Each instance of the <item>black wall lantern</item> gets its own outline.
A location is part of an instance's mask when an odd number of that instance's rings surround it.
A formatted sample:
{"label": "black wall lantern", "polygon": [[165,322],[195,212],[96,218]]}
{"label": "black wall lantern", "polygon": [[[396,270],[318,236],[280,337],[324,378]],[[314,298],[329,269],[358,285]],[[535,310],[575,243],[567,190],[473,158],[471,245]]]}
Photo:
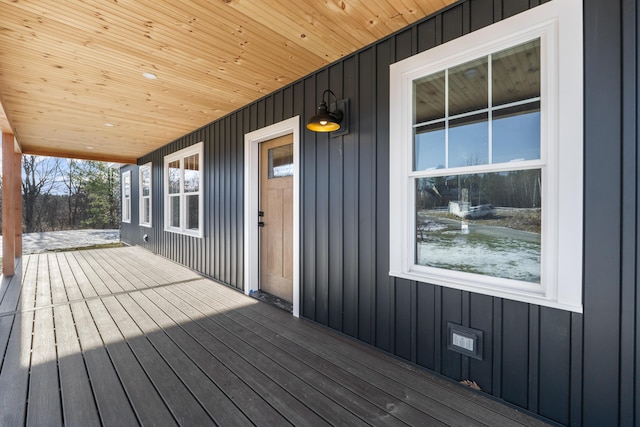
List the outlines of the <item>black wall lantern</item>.
{"label": "black wall lantern", "polygon": [[[332,132],[341,130],[340,135],[348,133],[348,125],[346,127],[344,122],[348,123],[346,119],[346,113],[348,110],[348,101],[344,100],[338,101],[337,96],[330,90],[328,89],[323,92],[322,101],[318,107],[317,114],[311,117],[307,123],[307,129],[316,132]],[[335,104],[335,108],[332,112],[329,106],[331,106],[329,99],[329,105],[325,99],[330,93],[336,101]],[[332,135],[337,137],[337,134]]]}

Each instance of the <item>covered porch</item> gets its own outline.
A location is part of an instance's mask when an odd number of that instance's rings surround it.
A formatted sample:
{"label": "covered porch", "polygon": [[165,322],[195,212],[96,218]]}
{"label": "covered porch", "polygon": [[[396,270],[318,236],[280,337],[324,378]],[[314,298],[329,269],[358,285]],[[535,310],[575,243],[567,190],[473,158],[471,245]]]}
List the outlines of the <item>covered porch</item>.
{"label": "covered porch", "polygon": [[488,425],[493,426],[540,425],[544,423],[476,392],[412,367],[371,347],[253,299],[139,247],[120,248],[24,255],[13,277],[3,277],[0,287],[0,354],[4,354],[0,371],[0,425],[287,425]]}

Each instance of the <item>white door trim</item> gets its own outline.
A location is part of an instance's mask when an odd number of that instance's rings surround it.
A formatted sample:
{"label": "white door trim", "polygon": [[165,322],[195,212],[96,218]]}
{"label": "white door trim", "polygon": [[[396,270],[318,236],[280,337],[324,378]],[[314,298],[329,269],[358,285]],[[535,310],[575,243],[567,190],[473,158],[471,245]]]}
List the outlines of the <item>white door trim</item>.
{"label": "white door trim", "polygon": [[247,296],[253,291],[258,290],[259,280],[259,233],[258,229],[259,191],[259,161],[260,143],[283,135],[292,134],[293,138],[293,155],[294,165],[293,190],[293,315],[299,318],[300,300],[300,146],[300,116],[294,117],[249,133],[245,134],[244,159],[244,259],[244,291]]}

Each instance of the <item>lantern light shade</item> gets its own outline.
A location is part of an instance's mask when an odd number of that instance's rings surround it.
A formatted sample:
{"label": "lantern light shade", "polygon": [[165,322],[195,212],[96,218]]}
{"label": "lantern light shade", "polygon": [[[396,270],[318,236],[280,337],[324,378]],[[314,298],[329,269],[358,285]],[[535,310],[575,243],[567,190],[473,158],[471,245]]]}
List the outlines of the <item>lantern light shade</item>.
{"label": "lantern light shade", "polygon": [[337,104],[337,98],[331,90],[324,90],[322,101],[318,107],[317,114],[313,116],[308,120],[307,129],[316,132],[330,132],[338,130],[341,128],[341,122],[344,115],[342,111],[336,108],[336,111],[330,111],[325,100],[325,95],[330,94],[336,99],[336,106]]}

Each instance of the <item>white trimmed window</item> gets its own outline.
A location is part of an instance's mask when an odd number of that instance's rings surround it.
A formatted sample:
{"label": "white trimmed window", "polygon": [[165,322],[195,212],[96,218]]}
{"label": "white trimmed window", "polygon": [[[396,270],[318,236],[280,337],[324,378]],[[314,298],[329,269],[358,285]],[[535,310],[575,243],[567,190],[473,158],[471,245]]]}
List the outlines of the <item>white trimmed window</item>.
{"label": "white trimmed window", "polygon": [[581,277],[582,265],[582,76],[580,5],[578,0],[556,0],[397,63],[391,66],[390,201],[390,268],[393,276],[575,311],[582,311]]}
{"label": "white trimmed window", "polygon": [[152,181],[151,172],[152,170],[151,163],[140,166],[139,171],[139,225],[148,227],[152,227],[152,197],[151,193],[152,189]]}
{"label": "white trimmed window", "polygon": [[202,172],[203,142],[194,145],[167,156],[164,159],[165,181],[165,230],[199,237],[203,236],[203,205]]}
{"label": "white trimmed window", "polygon": [[122,209],[122,222],[131,223],[131,171],[126,171],[122,173],[122,201],[121,205]]}

